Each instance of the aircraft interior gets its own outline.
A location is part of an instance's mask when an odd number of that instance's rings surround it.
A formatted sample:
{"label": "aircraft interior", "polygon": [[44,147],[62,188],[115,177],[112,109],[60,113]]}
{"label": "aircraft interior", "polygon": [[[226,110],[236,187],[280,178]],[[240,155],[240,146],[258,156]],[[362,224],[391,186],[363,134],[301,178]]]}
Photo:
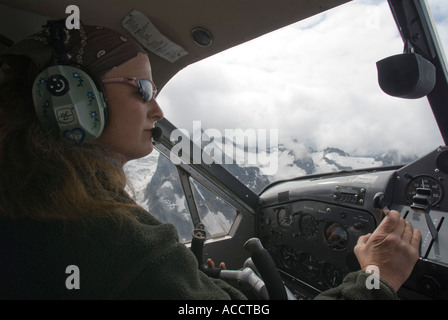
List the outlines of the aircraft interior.
{"label": "aircraft interior", "polygon": [[[347,273],[360,269],[353,250],[359,237],[374,231],[384,217],[383,209],[394,209],[423,233],[420,257],[410,277],[397,294],[402,299],[448,299],[448,158],[448,147],[441,145],[428,146],[428,152],[407,163],[376,167],[299,174],[267,183],[259,188],[251,188],[242,181],[243,171],[229,172],[238,169],[216,161],[204,154],[204,149],[185,133],[172,140],[179,127],[167,116],[157,124],[163,133],[155,147],[161,156],[154,161],[162,166],[162,158],[173,160],[173,150],[182,141],[187,147],[180,153],[176,150],[177,162],[169,164],[185,200],[188,224],[178,227],[181,238],[196,254],[200,268],[206,271],[205,258],[226,262],[227,268],[215,275],[248,292],[258,299],[312,299],[321,292],[339,285]],[[169,82],[189,66],[278,29],[355,1],[339,0],[282,0],[280,6],[278,0],[240,1],[120,0],[41,0],[0,0],[0,30],[2,50],[36,30],[47,20],[69,16],[67,6],[77,5],[83,23],[101,25],[139,36],[135,29],[149,21],[164,37],[159,38],[170,48],[156,53],[148,49],[154,81],[162,93]],[[377,62],[379,84],[384,94],[405,99],[428,99],[428,113],[432,113],[443,141],[448,141],[448,73],[446,61],[426,0],[387,0],[405,51]],[[219,211],[232,222],[217,231],[210,231],[204,210]],[[228,207],[229,214],[219,207],[221,202]],[[194,161],[197,154],[203,155],[200,161]],[[157,210],[154,205],[148,212]]]}

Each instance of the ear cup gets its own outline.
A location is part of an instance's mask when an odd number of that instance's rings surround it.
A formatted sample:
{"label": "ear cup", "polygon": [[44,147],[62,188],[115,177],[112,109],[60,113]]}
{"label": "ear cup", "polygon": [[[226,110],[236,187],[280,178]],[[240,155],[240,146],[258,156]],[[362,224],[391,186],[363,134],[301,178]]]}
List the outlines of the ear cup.
{"label": "ear cup", "polygon": [[33,84],[33,99],[35,110],[42,124],[50,127],[57,126],[63,137],[73,142],[78,143],[92,141],[100,136],[106,123],[107,109],[106,101],[102,86],[84,70],[78,67],[67,65],[55,65],[47,68],[38,75]]}
{"label": "ear cup", "polygon": [[64,76],[57,74],[49,77],[46,82],[46,86],[49,93],[54,96],[61,96],[67,93],[69,89],[69,85],[68,81]]}

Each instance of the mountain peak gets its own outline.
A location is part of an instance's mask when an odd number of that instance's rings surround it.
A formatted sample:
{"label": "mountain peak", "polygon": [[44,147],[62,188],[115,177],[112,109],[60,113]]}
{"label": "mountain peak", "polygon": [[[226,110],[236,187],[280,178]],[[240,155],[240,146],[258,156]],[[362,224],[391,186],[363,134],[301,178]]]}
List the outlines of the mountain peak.
{"label": "mountain peak", "polygon": [[350,155],[344,151],[338,148],[332,147],[328,147],[323,150],[325,156],[330,153],[335,153],[341,156],[345,157],[349,157]]}

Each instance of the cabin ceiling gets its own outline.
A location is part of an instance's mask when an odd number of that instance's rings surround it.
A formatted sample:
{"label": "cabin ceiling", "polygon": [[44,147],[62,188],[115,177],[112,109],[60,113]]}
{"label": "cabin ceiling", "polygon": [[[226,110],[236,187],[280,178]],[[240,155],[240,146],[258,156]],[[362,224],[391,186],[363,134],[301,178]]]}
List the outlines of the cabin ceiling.
{"label": "cabin ceiling", "polygon": [[[45,22],[47,18],[64,18],[70,16],[64,12],[69,5],[75,5],[79,7],[81,20],[86,24],[101,25],[127,33],[120,22],[135,8],[144,13],[161,33],[172,41],[185,49],[189,53],[173,63],[151,53],[150,57],[155,80],[159,87],[163,87],[177,72],[191,64],[222,51],[311,16],[350,1],[351,0],[189,0],[83,0],[0,0],[0,34],[16,41],[38,30],[40,25]],[[193,41],[191,31],[199,26],[206,29],[213,35],[213,43],[208,47],[201,47]],[[18,10],[23,10],[30,13],[24,13]]]}

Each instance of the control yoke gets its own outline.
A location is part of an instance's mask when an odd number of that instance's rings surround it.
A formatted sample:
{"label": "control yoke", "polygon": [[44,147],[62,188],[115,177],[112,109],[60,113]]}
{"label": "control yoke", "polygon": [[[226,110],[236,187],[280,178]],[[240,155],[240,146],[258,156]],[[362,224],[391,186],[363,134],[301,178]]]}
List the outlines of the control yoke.
{"label": "control yoke", "polygon": [[211,277],[221,279],[234,286],[239,287],[244,290],[251,290],[254,295],[259,299],[266,300],[295,300],[294,296],[284,284],[272,258],[269,253],[262,245],[260,240],[256,238],[251,238],[244,244],[244,248],[250,253],[251,257],[246,260],[241,270],[225,270],[217,268],[209,268],[205,262],[204,245],[206,238],[206,232],[203,224],[198,224],[194,230],[192,235],[191,250],[195,256],[198,262],[199,269]]}
{"label": "control yoke", "polygon": [[264,281],[269,294],[270,300],[287,300],[287,294],[285,288],[280,275],[271,256],[267,250],[263,247],[260,240],[256,238],[251,238],[244,244],[244,248],[249,252],[254,263],[261,277]]}

